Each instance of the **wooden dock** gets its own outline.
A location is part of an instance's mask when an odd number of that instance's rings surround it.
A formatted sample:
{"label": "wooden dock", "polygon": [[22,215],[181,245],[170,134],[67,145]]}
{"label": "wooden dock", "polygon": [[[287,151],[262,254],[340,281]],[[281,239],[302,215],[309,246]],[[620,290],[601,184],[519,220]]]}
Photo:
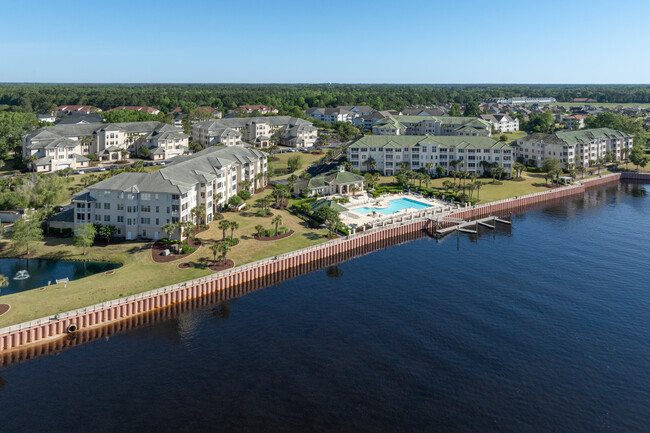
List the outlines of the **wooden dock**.
{"label": "wooden dock", "polygon": [[[472,221],[465,221],[461,220],[453,221],[454,225],[449,227],[436,229],[435,233],[440,236],[443,236],[456,231],[471,234],[478,234],[479,225],[494,230],[497,223],[510,224],[512,222],[505,220],[492,216],[491,216]],[[436,222],[442,222],[440,223],[451,222],[444,219],[436,220]],[[488,222],[492,222],[492,224],[488,224]]]}

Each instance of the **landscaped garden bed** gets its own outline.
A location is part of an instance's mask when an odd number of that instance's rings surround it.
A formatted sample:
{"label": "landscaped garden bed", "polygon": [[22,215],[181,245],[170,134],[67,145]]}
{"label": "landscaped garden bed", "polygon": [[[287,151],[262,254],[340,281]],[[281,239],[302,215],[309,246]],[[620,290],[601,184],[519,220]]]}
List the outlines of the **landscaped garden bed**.
{"label": "landscaped garden bed", "polygon": [[[182,246],[185,247],[186,253],[177,254],[174,251],[176,247],[177,243],[166,243],[162,240],[156,241],[151,248],[152,259],[157,263],[168,263],[188,256],[195,252],[201,244],[200,238],[190,238],[187,243]],[[166,256],[162,253],[166,250],[170,250],[170,254]]]}
{"label": "landscaped garden bed", "polygon": [[225,259],[227,260],[220,260],[216,262],[212,262],[214,263],[208,267],[211,271],[216,272],[222,271],[234,267],[234,261],[229,259]]}
{"label": "landscaped garden bed", "polygon": [[0,316],[1,316],[8,312],[10,309],[11,308],[9,304],[0,304]]}
{"label": "landscaped garden bed", "polygon": [[258,236],[258,233],[253,236],[255,240],[262,241],[272,241],[286,238],[292,235],[295,231],[291,230],[290,231],[280,234],[269,236]]}

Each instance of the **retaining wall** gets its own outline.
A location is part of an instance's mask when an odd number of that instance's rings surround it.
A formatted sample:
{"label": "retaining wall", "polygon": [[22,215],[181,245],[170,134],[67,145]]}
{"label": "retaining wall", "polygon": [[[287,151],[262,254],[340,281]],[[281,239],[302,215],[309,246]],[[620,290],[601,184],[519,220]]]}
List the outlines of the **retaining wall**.
{"label": "retaining wall", "polygon": [[[423,229],[429,228],[432,223],[424,211],[417,215],[391,224],[311,247],[241,266],[206,277],[99,304],[60,314],[58,318],[48,317],[0,329],[0,352],[22,347],[46,340],[64,336],[72,324],[82,331],[131,318],[200,298],[206,299],[216,293],[233,293],[238,296],[244,292],[246,284],[258,281],[273,285],[273,275],[277,281],[299,275],[305,270],[327,263],[334,263],[358,253],[366,252],[407,239],[422,236]],[[619,181],[622,176],[618,173],[587,180],[579,184],[477,206],[461,208],[449,216],[469,220],[531,208],[550,201],[563,199],[584,194],[586,188]],[[638,180],[650,180],[649,175]],[[624,178],[628,179],[626,172]]]}

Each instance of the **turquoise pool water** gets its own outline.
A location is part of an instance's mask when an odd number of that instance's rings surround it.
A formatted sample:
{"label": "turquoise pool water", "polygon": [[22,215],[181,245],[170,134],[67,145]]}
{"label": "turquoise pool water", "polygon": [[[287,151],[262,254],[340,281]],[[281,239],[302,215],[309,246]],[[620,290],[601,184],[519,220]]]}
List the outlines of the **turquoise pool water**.
{"label": "turquoise pool water", "polygon": [[420,209],[431,207],[430,205],[410,199],[406,198],[391,200],[388,207],[384,208],[364,207],[353,209],[353,211],[363,214],[367,214],[375,211],[379,213],[387,215],[395,213],[401,210],[409,208]]}

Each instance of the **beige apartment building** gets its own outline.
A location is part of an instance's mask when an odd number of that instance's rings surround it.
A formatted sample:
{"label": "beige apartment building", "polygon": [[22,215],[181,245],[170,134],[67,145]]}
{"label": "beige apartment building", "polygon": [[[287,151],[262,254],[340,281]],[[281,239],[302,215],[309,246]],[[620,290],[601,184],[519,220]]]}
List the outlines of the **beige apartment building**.
{"label": "beige apartment building", "polygon": [[589,167],[602,158],[606,157],[607,152],[612,152],[615,160],[624,160],[624,149],[631,149],[633,145],[633,135],[608,128],[599,128],[574,131],[557,132],[553,134],[531,134],[522,139],[516,141],[514,145],[516,159],[537,167],[541,167],[547,158],[554,158],[559,160],[565,168],[570,164],[577,164]]}
{"label": "beige apartment building", "polygon": [[436,167],[441,166],[447,171],[453,170],[451,161],[464,161],[458,168],[473,173],[481,173],[485,170],[483,162],[491,164],[496,164],[511,174],[513,163],[513,148],[509,145],[485,136],[436,136],[430,135],[422,136],[406,135],[402,136],[372,135],[363,137],[348,147],[347,154],[348,161],[352,163],[353,168],[360,170],[369,170],[368,161],[374,161],[376,170],[385,175],[393,175],[404,165],[410,170],[428,169],[427,165],[431,162],[431,170],[434,171]]}
{"label": "beige apartment building", "polygon": [[33,171],[46,172],[69,168],[77,169],[87,167],[89,163],[88,155],[96,155],[99,161],[117,161],[127,155],[138,155],[142,148],[148,148],[151,160],[164,160],[184,154],[188,151],[189,138],[181,129],[161,122],[152,121],[150,122],[71,124],[63,124],[36,129],[23,135],[23,157],[34,156],[38,159],[31,164]]}
{"label": "beige apartment building", "polygon": [[229,146],[239,145],[244,141],[263,148],[268,147],[276,143],[291,147],[312,147],[317,139],[317,128],[312,123],[302,119],[286,116],[271,116],[267,117],[232,118],[208,120],[194,124],[191,128],[192,139],[206,147],[218,144]]}
{"label": "beige apartment building", "polygon": [[215,213],[225,206],[230,198],[238,193],[242,181],[247,180],[251,181],[250,191],[265,186],[265,174],[267,170],[267,154],[257,150],[241,147],[209,147],[192,155],[180,156],[163,169],[150,173],[125,172],[88,187],[71,200],[73,228],[86,223],[92,223],[116,226],[117,236],[129,239],[143,238],[156,240],[167,236],[162,229],[163,224],[189,221],[197,222],[191,212],[195,206],[205,207],[206,222],[212,222]]}
{"label": "beige apartment building", "polygon": [[491,125],[488,121],[476,118],[466,117],[396,115],[390,116],[377,122],[372,128],[373,134],[378,135],[412,135],[421,136],[425,135],[450,136],[491,136]]}

